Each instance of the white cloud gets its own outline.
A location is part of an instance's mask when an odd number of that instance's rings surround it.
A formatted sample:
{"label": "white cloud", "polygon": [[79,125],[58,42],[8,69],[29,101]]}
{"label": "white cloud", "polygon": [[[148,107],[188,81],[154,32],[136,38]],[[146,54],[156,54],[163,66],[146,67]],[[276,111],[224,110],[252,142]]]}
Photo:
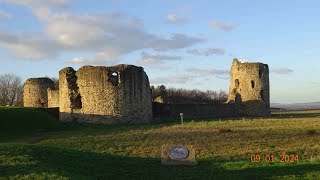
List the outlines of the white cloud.
{"label": "white cloud", "polygon": [[236,28],[236,25],[235,24],[230,22],[226,23],[225,23],[218,21],[213,21],[210,23],[211,27],[212,27],[219,30],[224,31],[230,31]]}
{"label": "white cloud", "polygon": [[176,61],[181,60],[181,58],[180,56],[172,55],[156,54],[149,54],[144,52],[140,55],[142,55],[142,57],[139,61],[138,59],[138,63],[142,65],[151,66],[161,64],[165,62],[166,61]]}
{"label": "white cloud", "polygon": [[230,71],[225,69],[221,69],[209,68],[188,68],[187,71],[196,74],[194,75],[202,76],[219,75],[229,75]]}
{"label": "white cloud", "polygon": [[215,77],[221,79],[228,80],[229,73],[230,71],[229,70],[210,68],[189,68],[184,71],[188,73],[182,73],[164,76],[151,79],[151,83],[156,84],[166,84],[170,83],[174,84],[185,83],[189,83],[201,78],[208,77]]}
{"label": "white cloud", "polygon": [[[58,55],[62,52],[86,52],[96,54],[92,57],[84,58],[83,61],[93,62],[101,64],[103,60],[107,63],[119,62],[120,57],[128,54],[137,50],[150,49],[157,51],[167,51],[185,48],[205,41],[203,38],[189,36],[184,34],[174,33],[169,37],[163,37],[146,31],[141,20],[135,17],[131,18],[123,14],[115,13],[110,13],[86,15],[80,15],[64,11],[65,12],[55,13],[51,9],[46,6],[40,6],[42,3],[47,5],[58,6],[66,4],[68,1],[63,0],[57,1],[30,1],[32,0],[22,1],[8,0],[6,1],[24,5],[31,4],[41,4],[38,6],[32,6],[31,9],[35,16],[43,23],[44,27],[43,33],[35,34],[19,34],[4,33],[20,40],[13,41],[8,39],[1,45],[6,48],[19,54],[19,57],[26,59],[37,59],[54,57]],[[0,37],[0,42],[5,36]],[[31,41],[32,46],[28,45]],[[69,62],[78,62],[70,60]]]}
{"label": "white cloud", "polygon": [[219,79],[226,80],[230,80],[230,76],[225,74],[226,75],[217,75],[215,76]]}
{"label": "white cloud", "polygon": [[225,50],[221,48],[209,48],[207,49],[200,50],[198,49],[190,49],[186,51],[188,54],[197,55],[204,56],[217,55],[221,55],[225,54]]}
{"label": "white cloud", "polygon": [[66,63],[68,63],[80,65],[114,65],[118,64],[120,60],[118,59],[107,59],[106,57],[106,53],[104,52],[99,52],[94,55],[95,56],[89,57],[75,57],[70,60],[67,60]]}
{"label": "white cloud", "polygon": [[151,47],[155,50],[160,51],[172,50],[177,49],[182,49],[193,45],[199,43],[205,42],[205,39],[198,37],[191,37],[181,33],[173,33],[169,39],[161,38],[154,39],[154,41],[150,43]]}
{"label": "white cloud", "polygon": [[42,38],[39,37],[39,34],[28,34],[30,35],[22,34],[15,34],[3,31],[0,30],[0,47],[4,47],[10,50],[17,55],[15,55],[17,59],[30,60],[39,59],[52,58],[56,57],[58,55],[58,51],[62,50],[63,47],[53,41],[52,41]]}
{"label": "white cloud", "polygon": [[273,68],[275,69],[271,69],[270,72],[276,74],[290,74],[294,72],[294,70],[289,68]]}
{"label": "white cloud", "polygon": [[39,9],[36,13],[39,18],[44,20],[47,25],[46,31],[49,36],[65,46],[69,46],[71,49],[99,51],[104,52],[104,58],[109,59],[117,59],[123,55],[125,55],[137,50],[146,49],[153,49],[159,51],[164,51],[184,48],[203,41],[203,39],[175,33],[169,38],[163,38],[145,31],[141,25],[137,25],[137,23],[142,23],[135,18],[129,18],[123,15],[115,14],[106,14],[87,16],[78,16],[67,14],[57,16],[59,15],[48,14],[47,11]]}
{"label": "white cloud", "polygon": [[68,5],[71,1],[72,0],[3,0],[4,2],[11,3],[19,5],[22,5],[30,7],[42,6],[51,7],[64,7]]}
{"label": "white cloud", "polygon": [[313,85],[318,85],[316,86],[320,85],[320,82],[318,81],[309,81],[309,83]]}
{"label": "white cloud", "polygon": [[74,58],[70,59],[72,60],[65,61],[68,63],[81,65],[85,65],[86,63],[86,61],[84,57],[76,57]]}
{"label": "white cloud", "polygon": [[[226,80],[230,80],[230,71],[225,69],[205,68],[189,68],[185,70],[187,73],[170,74],[165,76],[153,78],[151,79],[150,80],[152,84],[180,84],[194,82],[200,79],[204,79],[208,80],[208,78],[213,77],[220,79]],[[276,72],[279,74],[285,74],[285,73],[290,71],[291,72],[290,70],[285,70],[281,68],[279,69],[281,70],[271,71],[272,72]]]}
{"label": "white cloud", "polygon": [[189,20],[186,16],[191,12],[192,8],[193,7],[187,6],[183,6],[177,9],[172,13],[169,13],[166,17],[166,23],[170,24],[174,24],[178,25],[179,24],[183,24],[189,21]]}
{"label": "white cloud", "polygon": [[151,82],[151,84],[169,84],[169,83],[173,84],[177,84],[186,83],[190,82],[194,80],[194,77],[188,74],[175,74],[177,75],[173,75],[167,76],[154,78],[150,80]]}
{"label": "white cloud", "polygon": [[12,18],[12,15],[9,13],[5,11],[1,10],[0,11],[0,18],[6,18],[7,19]]}
{"label": "white cloud", "polygon": [[182,24],[187,22],[188,21],[187,18],[174,14],[168,14],[166,18],[166,22],[170,24]]}

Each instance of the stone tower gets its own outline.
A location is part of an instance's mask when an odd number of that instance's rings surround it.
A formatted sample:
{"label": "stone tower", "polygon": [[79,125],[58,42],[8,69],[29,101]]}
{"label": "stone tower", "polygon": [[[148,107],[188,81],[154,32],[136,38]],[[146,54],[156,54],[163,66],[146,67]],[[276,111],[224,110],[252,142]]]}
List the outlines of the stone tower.
{"label": "stone tower", "polygon": [[54,87],[54,83],[51,79],[47,78],[30,78],[29,80],[28,78],[24,84],[24,93],[23,91],[24,96],[23,100],[24,102],[24,106],[27,107],[42,107],[47,108],[48,106],[48,95],[47,90],[48,88],[52,88]]}
{"label": "stone tower", "polygon": [[267,64],[259,63],[254,63],[240,62],[236,59],[234,59],[232,64],[230,76],[230,85],[228,101],[230,103],[236,103],[239,111],[239,115],[243,116],[262,117],[266,116],[270,116],[270,97],[269,74],[269,69]]}
{"label": "stone tower", "polygon": [[105,124],[118,123],[131,123],[146,122],[152,120],[152,109],[151,92],[148,78],[143,68],[131,65],[123,65],[119,65],[110,67],[98,66],[83,66],[77,71],[70,67],[60,70],[59,75],[59,95],[60,119],[64,121],[75,121],[89,123]]}

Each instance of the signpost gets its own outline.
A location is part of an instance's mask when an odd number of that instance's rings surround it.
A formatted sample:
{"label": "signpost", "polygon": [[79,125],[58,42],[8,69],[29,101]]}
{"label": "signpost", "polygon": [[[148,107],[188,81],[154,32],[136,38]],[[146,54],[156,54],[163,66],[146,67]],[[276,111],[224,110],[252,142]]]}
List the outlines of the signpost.
{"label": "signpost", "polygon": [[181,113],[180,112],[181,121],[181,125],[183,125],[183,115],[185,114]]}

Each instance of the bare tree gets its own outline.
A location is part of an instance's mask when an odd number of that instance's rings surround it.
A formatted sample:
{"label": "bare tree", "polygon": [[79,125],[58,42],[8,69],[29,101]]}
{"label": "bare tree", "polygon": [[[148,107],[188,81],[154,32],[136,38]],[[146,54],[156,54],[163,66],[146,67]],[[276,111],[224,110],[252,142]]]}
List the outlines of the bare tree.
{"label": "bare tree", "polygon": [[167,91],[165,86],[163,85],[158,86],[157,87],[151,86],[152,94],[152,96],[153,100],[159,96],[162,96],[164,99],[167,95]]}
{"label": "bare tree", "polygon": [[5,75],[0,75],[0,105],[9,105],[11,106],[16,105],[20,105],[22,104],[23,88],[22,81],[20,77],[16,75],[12,74],[3,74]]}
{"label": "bare tree", "polygon": [[210,90],[206,91],[201,91],[197,89],[190,90],[179,88],[180,89],[172,88],[167,88],[163,85],[155,87],[153,86],[151,87],[152,91],[153,101],[156,97],[161,96],[164,100],[165,102],[170,103],[202,103],[209,104],[222,103],[226,102],[227,98],[227,93],[221,90],[218,92]]}
{"label": "bare tree", "polygon": [[225,91],[221,90],[220,91],[218,95],[218,100],[221,102],[226,102],[228,98],[228,95]]}

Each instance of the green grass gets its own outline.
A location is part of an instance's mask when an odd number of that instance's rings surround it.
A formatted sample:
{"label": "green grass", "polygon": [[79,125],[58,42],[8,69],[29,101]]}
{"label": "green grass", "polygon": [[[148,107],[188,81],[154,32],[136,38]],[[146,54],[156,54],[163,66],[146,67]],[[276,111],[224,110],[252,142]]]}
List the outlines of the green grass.
{"label": "green grass", "polygon": [[58,122],[55,118],[51,116],[46,112],[40,109],[36,108],[32,108],[10,107],[0,107],[0,141],[13,141],[14,139],[18,139],[27,135],[34,135],[38,133],[51,131],[53,130],[64,129],[64,124]]}
{"label": "green grass", "polygon": [[1,107],[0,105],[0,111],[1,119],[0,124],[1,124],[0,128],[1,132],[10,133],[23,132],[21,133],[27,132],[42,131],[46,131],[55,129],[60,128],[61,123],[60,123],[52,116],[48,115],[48,113],[40,109],[36,108],[32,108],[10,107]]}
{"label": "green grass", "polygon": [[[61,123],[42,113],[33,109],[15,108],[0,108],[0,126],[7,125],[8,120],[3,123],[2,114],[8,114],[8,111],[16,112],[16,116],[11,116],[10,128],[16,129],[19,125],[19,136],[13,136],[10,131],[2,132],[2,138],[0,138],[0,179],[17,179],[21,178],[28,179],[142,179],[255,179],[320,179],[320,120],[319,116],[320,110],[289,112],[282,112],[282,115],[274,114],[272,118],[266,119],[256,118],[233,120],[187,120],[183,126],[173,121],[134,125],[112,125],[108,126],[88,125],[82,125],[71,123]],[[189,144],[195,147],[198,162],[198,166],[165,166],[160,164],[161,144]],[[258,154],[262,156],[266,154],[273,154],[277,157],[274,163],[261,162],[257,163],[250,162],[251,154]],[[298,163],[279,163],[279,157],[281,153],[298,154],[300,158]],[[42,122],[37,126],[20,126],[20,121]],[[28,114],[35,119],[27,119],[25,114]]]}

